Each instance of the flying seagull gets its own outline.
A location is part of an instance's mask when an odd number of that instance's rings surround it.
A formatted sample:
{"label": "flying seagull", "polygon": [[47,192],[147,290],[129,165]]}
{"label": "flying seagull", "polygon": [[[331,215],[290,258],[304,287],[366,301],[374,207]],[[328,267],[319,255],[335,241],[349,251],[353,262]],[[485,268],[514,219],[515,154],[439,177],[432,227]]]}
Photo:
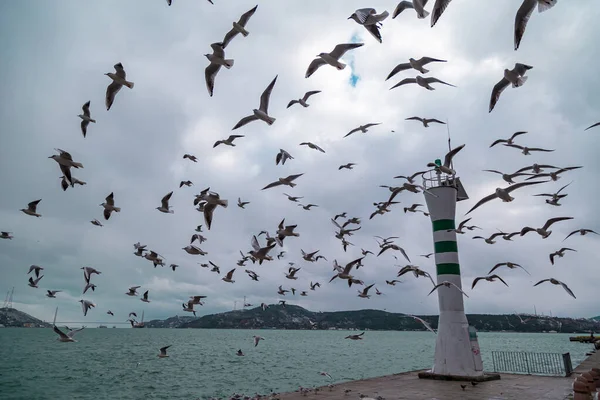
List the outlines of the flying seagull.
{"label": "flying seagull", "polygon": [[302,98],[297,100],[292,100],[288,103],[287,108],[289,108],[293,105],[295,104],[299,104],[304,107],[309,107],[309,105],[307,102],[310,96],[317,94],[322,92],[319,90],[313,90],[315,91],[310,91],[306,92]]}
{"label": "flying seagull", "polygon": [[355,49],[364,45],[364,43],[348,43],[346,44],[339,44],[329,53],[322,52],[311,62],[305,74],[305,78],[309,78],[317,69],[324,65],[328,64],[338,69],[339,70],[343,70],[346,66],[346,64],[340,62],[339,60],[346,52],[350,50]]}
{"label": "flying seagull", "polygon": [[172,346],[170,345],[168,346],[167,346],[160,348],[160,353],[158,355],[159,358],[163,358],[170,357],[167,354],[167,349]]}
{"label": "flying seagull", "polygon": [[28,215],[37,217],[41,217],[41,214],[38,214],[36,210],[37,210],[37,206],[42,199],[39,199],[28,203],[28,208],[26,209],[21,209],[22,212]]}
{"label": "flying seagull", "polygon": [[557,0],[524,0],[517,12],[515,19],[514,34],[514,47],[515,51],[518,50],[528,22],[537,4],[538,7],[538,12],[541,13],[552,8],[556,4]]}
{"label": "flying seagull", "polygon": [[112,81],[108,86],[106,91],[105,102],[108,111],[111,107],[114,101],[115,95],[121,90],[122,86],[126,86],[130,89],[134,88],[134,83],[126,80],[126,74],[124,70],[123,66],[120,62],[114,65],[115,73],[105,73],[105,75],[110,77]]}
{"label": "flying seagull", "polygon": [[578,229],[573,231],[567,235],[563,241],[564,241],[573,235],[578,234],[579,234],[582,236],[584,236],[588,234],[588,233],[592,233],[598,235],[598,233],[590,229],[585,229]]}
{"label": "flying seagull", "polygon": [[352,168],[357,164],[353,163],[349,163],[342,165],[338,167],[338,170],[346,169],[350,170],[354,169]]}
{"label": "flying seagull", "polygon": [[446,154],[444,158],[444,163],[440,166],[438,166],[434,163],[427,163],[427,167],[433,168],[437,171],[447,174],[451,175],[455,175],[456,171],[452,167],[452,163],[454,156],[464,148],[465,144],[463,144],[453,149]]}
{"label": "flying seagull", "polygon": [[422,76],[418,76],[415,78],[406,78],[401,81],[389,89],[391,90],[400,86],[408,84],[415,83],[420,86],[431,91],[436,89],[430,85],[433,83],[438,83],[446,85],[453,87],[457,87],[456,86],[445,82],[438,79],[439,78],[431,77],[423,78]]}
{"label": "flying seagull", "polygon": [[532,150],[533,151],[544,152],[553,152],[554,150],[539,148],[534,148],[525,146],[521,146],[516,144],[504,144],[504,146],[509,147],[516,148],[522,150],[522,154],[527,155],[531,155]]}
{"label": "flying seagull", "polygon": [[293,183],[293,181],[303,175],[303,173],[300,174],[290,175],[284,178],[279,178],[278,180],[271,183],[265,186],[262,190],[268,189],[274,187],[282,185],[291,186],[289,187],[294,187],[298,184]]}
{"label": "flying seagull", "polygon": [[547,278],[549,279],[544,279],[538,282],[534,285],[534,287],[539,285],[540,284],[545,282],[549,282],[555,285],[561,285],[564,290],[570,295],[574,298],[576,298],[576,297],[570,288],[564,283],[556,279],[552,278]]}
{"label": "flying seagull", "polygon": [[78,301],[82,304],[82,308],[84,316],[86,316],[89,309],[95,307],[95,304],[87,300],[86,300],[83,299]]}
{"label": "flying seagull", "polygon": [[494,282],[497,279],[507,286],[508,288],[508,284],[499,276],[494,274],[495,275],[491,275],[483,277],[476,277],[473,281],[471,290],[472,289],[474,289],[475,285],[481,280],[485,280],[490,282]]}
{"label": "flying seagull", "polygon": [[404,120],[411,120],[420,121],[423,125],[425,128],[429,127],[429,123],[433,123],[446,124],[446,123],[441,121],[437,119],[433,119],[423,118],[415,116],[407,118]]}
{"label": "flying seagull", "polygon": [[545,183],[547,181],[534,181],[530,182],[522,182],[514,184],[505,188],[496,188],[495,192],[487,196],[482,199],[471,208],[465,215],[470,213],[482,205],[496,198],[500,199],[504,202],[511,202],[515,199],[509,195],[510,193],[515,190],[523,187],[535,184]]}
{"label": "flying seagull", "polygon": [[325,153],[325,152],[322,148],[317,145],[312,143],[313,142],[303,142],[299,144],[301,145],[305,145],[312,149],[319,151],[323,153]]}
{"label": "flying seagull", "polygon": [[29,282],[28,285],[33,288],[38,288],[38,284],[40,280],[45,276],[43,275],[41,275],[34,280],[33,277],[30,277],[28,281]]}
{"label": "flying seagull", "polygon": [[488,275],[495,271],[497,269],[503,266],[505,266],[509,268],[509,269],[513,269],[520,268],[524,270],[529,276],[531,274],[523,267],[519,264],[510,262],[503,262],[495,265],[488,273]]}
{"label": "flying seagull", "polygon": [[418,0],[406,1],[406,0],[398,3],[392,15],[393,20],[401,13],[405,10],[411,8],[409,9],[414,9],[417,14],[418,19],[423,19],[427,17],[430,13],[424,9],[425,5],[427,4],[428,0]]}
{"label": "flying seagull", "polygon": [[114,204],[114,193],[112,192],[105,198],[105,202],[99,205],[104,207],[104,217],[107,221],[109,219],[111,214],[113,211],[117,213],[121,211],[121,207],[115,207]]}
{"label": "flying seagull", "polygon": [[188,159],[193,162],[197,162],[197,157],[193,155],[188,154],[184,154],[183,159]]}
{"label": "flying seagull", "polygon": [[279,165],[280,162],[283,166],[287,160],[290,159],[294,159],[294,157],[292,156],[286,151],[282,149],[280,149],[280,150],[276,156],[276,165]]}
{"label": "flying seagull", "polygon": [[364,27],[376,40],[382,43],[382,39],[381,34],[379,30],[381,26],[383,21],[389,16],[389,12],[385,11],[378,15],[374,8],[364,8],[356,10],[348,19],[353,20]]}
{"label": "flying seagull", "polygon": [[557,256],[561,258],[564,256],[566,250],[567,251],[572,251],[577,252],[577,250],[570,248],[564,248],[564,247],[554,252],[549,255],[549,259],[550,259],[552,265],[554,265],[554,260]]}
{"label": "flying seagull", "polygon": [[469,297],[462,289],[455,284],[451,282],[447,281],[442,281],[444,282],[439,283],[433,287],[433,289],[429,292],[428,296],[429,295],[442,286],[444,286],[450,288],[451,286],[455,288],[461,292],[465,297]]}
{"label": "flying seagull", "polygon": [[206,86],[210,96],[212,97],[214,92],[214,80],[222,65],[229,70],[234,64],[234,59],[225,59],[225,56],[223,43],[212,43],[210,47],[214,50],[212,54],[205,54],[205,56],[211,63],[206,67],[205,72],[205,76]]}
{"label": "flying seagull", "polygon": [[482,170],[485,172],[490,172],[495,173],[501,175],[503,180],[508,183],[510,184],[514,184],[515,183],[513,179],[519,176],[531,176],[534,178],[537,176],[532,176],[533,174],[521,172],[516,172],[512,174],[507,174],[500,171],[494,170]]}
{"label": "flying seagull", "polygon": [[585,129],[586,130],[588,130],[598,126],[600,126],[600,122],[596,122],[598,123],[595,123]]}
{"label": "flying seagull", "polygon": [[493,142],[489,147],[491,148],[500,143],[505,143],[503,144],[509,145],[514,144],[514,140],[516,137],[527,133],[526,131],[517,131],[519,132],[515,132],[510,138],[506,139],[498,139]]}
{"label": "flying seagull", "polygon": [[0,232],[0,239],[7,239],[11,240],[15,237],[14,236],[10,234],[13,232],[9,232],[4,231]]}
{"label": "flying seagull", "polygon": [[242,15],[237,22],[233,22],[233,26],[231,30],[226,34],[223,40],[222,47],[225,48],[229,43],[237,34],[241,33],[245,37],[249,36],[249,32],[245,28],[245,27],[249,20],[258,8],[258,5],[257,5],[251,9],[243,14]]}
{"label": "flying seagull", "polygon": [[432,10],[431,17],[431,27],[433,27],[446,9],[451,1],[452,0],[436,0],[436,1]]}
{"label": "flying seagull", "polygon": [[236,124],[232,130],[237,129],[253,121],[260,120],[265,121],[268,125],[272,125],[276,119],[268,115],[269,100],[272,91],[277,79],[277,75],[273,80],[267,87],[262,94],[260,98],[260,105],[259,109],[253,109],[253,115],[247,116],[243,118]]}
{"label": "flying seagull", "polygon": [[405,70],[414,69],[418,71],[422,74],[425,74],[429,72],[429,70],[425,69],[424,66],[425,65],[432,62],[447,62],[447,60],[438,59],[429,57],[422,57],[417,60],[413,58],[409,58],[409,61],[405,63],[401,63],[396,66],[389,74],[386,79],[386,81],[396,75],[397,73]]}
{"label": "flying seagull", "polygon": [[87,101],[82,107],[83,114],[79,114],[78,116],[82,119],[81,124],[81,131],[82,133],[84,138],[86,137],[87,129],[88,126],[90,122],[92,123],[96,123],[96,120],[92,119],[90,116],[90,111],[89,109],[90,105],[90,101]]}
{"label": "flying seagull", "polygon": [[72,337],[78,332],[79,332],[85,328],[83,327],[79,329],[75,329],[71,330],[65,334],[65,333],[60,330],[56,325],[53,325],[53,330],[58,336],[57,340],[61,342],[76,342],[76,340]]}
{"label": "flying seagull", "polygon": [[552,231],[548,229],[555,223],[561,221],[570,220],[574,217],[554,217],[556,218],[551,218],[547,220],[543,227],[539,228],[534,228],[526,226],[520,231],[520,236],[524,236],[526,234],[530,232],[535,232],[539,234],[544,240],[551,235]]}
{"label": "flying seagull", "polygon": [[238,204],[237,204],[240,208],[244,209],[247,204],[250,204],[250,202],[246,201],[244,202],[240,200],[242,199],[238,197]]}
{"label": "flying seagull", "polygon": [[175,212],[174,211],[170,209],[169,202],[170,199],[173,193],[173,191],[171,191],[161,199],[161,205],[160,207],[156,207],[156,209],[163,213],[169,213],[173,214]]}
{"label": "flying seagull", "polygon": [[364,125],[360,125],[359,127],[353,129],[344,136],[344,138],[347,137],[352,134],[361,131],[359,132],[366,133],[368,130],[368,128],[382,124],[380,123],[368,123]]}
{"label": "flying seagull", "polygon": [[229,135],[229,136],[227,139],[223,140],[219,140],[214,143],[213,148],[217,147],[218,145],[222,144],[234,147],[236,146],[233,142],[235,139],[245,137],[244,135]]}
{"label": "flying seagull", "polygon": [[523,85],[529,77],[524,76],[527,71],[534,67],[524,64],[516,63],[512,70],[506,69],[504,70],[504,74],[502,79],[493,87],[490,100],[489,108],[489,112],[491,113],[499,99],[502,92],[511,84],[513,88],[517,88]]}

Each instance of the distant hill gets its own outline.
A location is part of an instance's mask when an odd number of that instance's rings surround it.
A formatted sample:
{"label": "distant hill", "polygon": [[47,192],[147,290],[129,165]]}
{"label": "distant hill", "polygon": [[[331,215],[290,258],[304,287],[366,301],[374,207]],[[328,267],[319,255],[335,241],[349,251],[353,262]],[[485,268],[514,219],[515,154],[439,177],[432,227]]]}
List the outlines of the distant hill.
{"label": "distant hill", "polygon": [[46,323],[25,313],[20,311],[13,308],[0,308],[0,325],[7,327],[51,327],[51,324]]}
{"label": "distant hill", "polygon": [[[264,311],[259,307],[203,316],[199,318],[187,317],[180,317],[170,318],[164,321],[152,321],[146,326],[156,327],[187,328],[222,329],[326,329],[393,330],[409,331],[425,329],[420,323],[401,314],[369,309],[365,310],[329,312],[313,312],[298,306],[288,305],[284,307],[279,305],[271,305]],[[586,333],[592,331],[600,333],[600,321],[594,321],[587,319],[562,318],[542,316],[520,316],[526,323],[522,323],[517,315],[502,315],[472,314],[467,316],[469,323],[479,331],[503,331],[534,332],[555,331],[573,333],[577,332]],[[438,316],[419,316],[430,323],[433,328],[437,328]]]}
{"label": "distant hill", "polygon": [[144,323],[145,327],[154,328],[178,328],[182,326],[182,325],[195,319],[194,317],[188,316],[176,316],[163,320],[152,320]]}

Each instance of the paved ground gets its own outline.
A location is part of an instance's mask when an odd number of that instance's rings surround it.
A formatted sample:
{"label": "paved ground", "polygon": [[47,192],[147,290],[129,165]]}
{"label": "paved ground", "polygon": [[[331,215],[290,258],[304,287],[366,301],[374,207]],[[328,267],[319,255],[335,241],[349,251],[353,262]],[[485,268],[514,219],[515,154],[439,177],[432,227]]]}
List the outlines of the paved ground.
{"label": "paved ground", "polygon": [[[409,372],[400,374],[344,383],[335,385],[331,388],[323,387],[317,393],[311,392],[305,396],[297,392],[281,394],[278,399],[285,400],[307,399],[316,400],[333,400],[337,399],[350,400],[358,399],[361,394],[371,398],[381,396],[387,400],[405,399],[410,400],[557,400],[564,400],[572,391],[572,384],[575,375],[569,378],[508,374],[501,374],[502,380],[483,382],[473,386],[467,382],[464,391],[460,386],[465,382],[454,382],[419,379],[416,372]],[[596,352],[575,369],[575,374],[587,371],[593,367],[600,367],[600,352]],[[349,388],[350,392],[346,393]]]}

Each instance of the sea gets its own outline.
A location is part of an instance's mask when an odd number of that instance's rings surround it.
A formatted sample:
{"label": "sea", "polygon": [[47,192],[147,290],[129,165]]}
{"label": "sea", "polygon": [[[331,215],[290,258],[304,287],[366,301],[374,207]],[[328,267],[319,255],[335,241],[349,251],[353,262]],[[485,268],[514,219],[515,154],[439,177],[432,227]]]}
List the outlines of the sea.
{"label": "sea", "polygon": [[[345,336],[361,332],[333,331],[160,329],[107,329],[87,328],[76,335],[77,343],[60,343],[51,329],[39,328],[0,328],[0,400],[165,399],[207,399],[215,397],[228,398],[234,393],[249,395],[293,391],[301,386],[310,387],[428,368],[432,366],[436,335],[429,332],[367,331],[363,340],[345,340]],[[569,342],[569,334],[553,333],[495,333],[479,332],[478,336],[485,369],[492,370],[491,350],[563,353],[570,352],[575,367],[584,359],[591,345]],[[169,358],[158,358],[159,348],[168,346]],[[259,335],[265,338],[254,348],[253,335]],[[319,375],[320,371],[328,372],[332,379]],[[236,356],[239,348],[246,356]]]}

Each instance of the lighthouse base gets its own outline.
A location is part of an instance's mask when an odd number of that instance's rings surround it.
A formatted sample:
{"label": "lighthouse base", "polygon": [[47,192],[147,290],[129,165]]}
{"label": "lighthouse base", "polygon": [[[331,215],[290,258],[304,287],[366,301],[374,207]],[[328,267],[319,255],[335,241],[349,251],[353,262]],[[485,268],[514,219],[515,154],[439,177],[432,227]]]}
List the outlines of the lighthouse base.
{"label": "lighthouse base", "polygon": [[423,371],[418,373],[418,377],[421,379],[428,379],[450,381],[458,381],[481,382],[497,380],[500,380],[501,378],[500,374],[494,373],[483,373],[482,375],[474,376],[447,375],[441,374],[437,374],[430,371]]}

